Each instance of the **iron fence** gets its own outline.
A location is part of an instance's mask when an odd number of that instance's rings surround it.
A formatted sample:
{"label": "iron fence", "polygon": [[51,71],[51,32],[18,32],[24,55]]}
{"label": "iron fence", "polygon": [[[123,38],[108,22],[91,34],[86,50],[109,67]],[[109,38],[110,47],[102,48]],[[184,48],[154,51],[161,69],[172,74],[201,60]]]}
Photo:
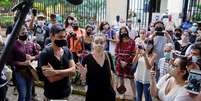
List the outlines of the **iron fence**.
{"label": "iron fence", "polygon": [[[75,16],[78,20],[81,27],[85,27],[85,26],[90,20],[95,21],[95,23],[99,24],[101,21],[106,20],[106,0],[84,0],[84,2],[82,4],[78,5],[73,5],[69,3],[65,0],[34,0],[33,8],[35,8],[42,12],[46,15],[48,20],[49,20],[49,18],[52,13],[56,14],[60,16],[59,18],[59,22],[64,22],[67,16],[71,14],[72,13],[74,13]],[[21,0],[16,0],[15,4],[18,2],[23,1]],[[14,16],[14,14],[10,15],[13,16]],[[1,24],[1,20],[0,22]]]}
{"label": "iron fence", "polygon": [[128,9],[127,7],[128,11],[127,18],[131,19],[133,22],[133,26],[135,29],[142,28],[146,28],[148,27],[149,13],[149,0],[128,0]]}
{"label": "iron fence", "polygon": [[193,22],[197,21],[201,21],[201,0],[190,0],[188,3],[188,7],[187,14],[188,18],[190,18]]}

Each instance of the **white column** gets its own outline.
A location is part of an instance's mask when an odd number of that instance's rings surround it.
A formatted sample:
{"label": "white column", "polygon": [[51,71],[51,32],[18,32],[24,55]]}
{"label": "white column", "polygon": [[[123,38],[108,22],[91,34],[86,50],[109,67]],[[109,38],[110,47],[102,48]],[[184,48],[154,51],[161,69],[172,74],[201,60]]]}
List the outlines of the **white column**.
{"label": "white column", "polygon": [[114,22],[116,18],[117,15],[120,15],[120,18],[123,18],[125,20],[126,19],[127,11],[127,0],[107,0],[107,8],[106,21],[107,21],[111,24],[109,25],[114,24]]}
{"label": "white column", "polygon": [[173,21],[175,22],[176,26],[179,26],[181,23],[182,19],[180,18],[179,17],[179,13],[181,13],[182,12],[183,0],[168,0],[168,4],[167,9],[168,7],[168,13],[172,15],[173,17]]}
{"label": "white column", "polygon": [[[167,10],[167,8],[169,0],[161,0],[160,11],[160,13],[165,13]],[[175,0],[175,1],[176,1],[177,0]]]}

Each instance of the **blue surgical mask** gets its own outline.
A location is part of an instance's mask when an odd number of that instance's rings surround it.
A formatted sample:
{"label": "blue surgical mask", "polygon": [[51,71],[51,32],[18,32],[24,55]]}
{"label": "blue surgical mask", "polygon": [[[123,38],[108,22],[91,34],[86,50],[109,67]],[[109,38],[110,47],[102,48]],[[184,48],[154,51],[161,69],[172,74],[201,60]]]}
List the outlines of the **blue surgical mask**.
{"label": "blue surgical mask", "polygon": [[197,31],[197,27],[196,26],[192,26],[191,29],[191,30],[193,33]]}
{"label": "blue surgical mask", "polygon": [[168,52],[165,52],[164,55],[165,59],[168,60],[172,59],[172,53]]}
{"label": "blue surgical mask", "polygon": [[192,62],[196,63],[198,61],[199,57],[197,56],[192,56]]}

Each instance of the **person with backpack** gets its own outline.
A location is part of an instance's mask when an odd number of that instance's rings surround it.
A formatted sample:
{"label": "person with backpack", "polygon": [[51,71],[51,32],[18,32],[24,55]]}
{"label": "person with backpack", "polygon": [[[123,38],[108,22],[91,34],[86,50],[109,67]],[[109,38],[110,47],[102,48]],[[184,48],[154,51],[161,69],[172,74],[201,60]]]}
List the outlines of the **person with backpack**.
{"label": "person with backpack", "polygon": [[[35,37],[36,42],[40,45],[41,49],[45,48],[44,47],[45,41],[47,37],[48,39],[49,35],[49,30],[48,26],[45,25],[46,21],[46,18],[42,13],[38,15],[37,16],[36,22],[35,19],[34,21],[35,17],[35,16],[32,17],[32,21],[30,25],[30,30],[31,28],[33,32],[33,36]],[[32,24],[34,23],[35,20],[35,23],[36,24]]]}
{"label": "person with backpack", "polygon": [[75,64],[73,58],[73,56],[69,49],[66,47],[67,45],[65,30],[62,26],[57,25],[53,25],[51,29],[51,36],[50,36],[52,41],[50,46],[44,48],[40,55],[39,60],[39,65],[37,69],[38,71],[39,78],[44,81],[44,89],[45,101],[49,101],[53,99],[62,100],[67,100],[71,93],[71,86],[70,77],[74,75],[75,71]]}

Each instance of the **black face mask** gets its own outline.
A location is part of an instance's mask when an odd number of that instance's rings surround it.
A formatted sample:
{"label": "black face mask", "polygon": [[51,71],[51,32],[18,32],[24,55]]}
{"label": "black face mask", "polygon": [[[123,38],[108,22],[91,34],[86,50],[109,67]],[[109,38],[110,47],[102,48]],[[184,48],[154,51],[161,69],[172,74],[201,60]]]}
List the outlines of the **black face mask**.
{"label": "black face mask", "polygon": [[19,40],[25,41],[27,39],[27,35],[22,35],[24,36],[19,36]]}
{"label": "black face mask", "polygon": [[65,40],[55,40],[54,42],[56,46],[60,47],[67,46],[67,41]]}
{"label": "black face mask", "polygon": [[163,28],[161,27],[156,27],[155,30],[158,31],[163,31]]}
{"label": "black face mask", "polygon": [[181,37],[181,34],[179,33],[175,33],[176,38],[177,37]]}
{"label": "black face mask", "polygon": [[91,35],[91,32],[86,32],[86,33],[88,36]]}
{"label": "black face mask", "polygon": [[128,33],[121,33],[120,38],[122,38],[129,37]]}
{"label": "black face mask", "polygon": [[75,30],[78,30],[78,26],[73,26],[74,31]]}

